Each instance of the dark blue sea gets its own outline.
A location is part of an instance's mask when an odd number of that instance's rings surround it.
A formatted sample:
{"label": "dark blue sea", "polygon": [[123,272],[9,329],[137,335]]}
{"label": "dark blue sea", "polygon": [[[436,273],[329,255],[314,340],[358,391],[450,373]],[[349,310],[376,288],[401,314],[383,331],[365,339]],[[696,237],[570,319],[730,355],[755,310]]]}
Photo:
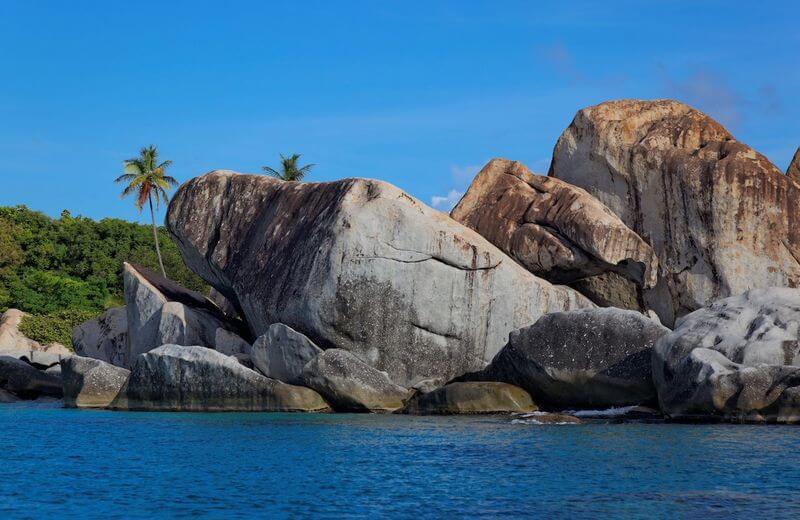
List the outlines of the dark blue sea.
{"label": "dark blue sea", "polygon": [[386,415],[242,414],[145,413],[66,410],[55,402],[0,405],[0,518],[333,518],[576,517],[769,518],[800,516],[800,428],[784,426],[620,424],[543,425],[508,417],[415,417]]}

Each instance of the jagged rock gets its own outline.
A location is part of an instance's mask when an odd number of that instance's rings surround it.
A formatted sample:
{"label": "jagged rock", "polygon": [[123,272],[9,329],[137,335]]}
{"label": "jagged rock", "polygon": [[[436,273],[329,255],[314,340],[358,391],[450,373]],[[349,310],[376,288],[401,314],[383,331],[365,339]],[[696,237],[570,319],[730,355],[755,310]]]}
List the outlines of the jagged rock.
{"label": "jagged rock", "polygon": [[528,392],[516,386],[504,383],[494,382],[455,382],[430,392],[417,394],[406,403],[401,413],[425,415],[476,414],[521,413],[536,411],[537,407]]}
{"label": "jagged rock", "polygon": [[[213,303],[198,293],[189,290],[145,268],[125,263],[123,274],[127,315],[129,352],[126,359],[119,366],[127,367],[136,356],[164,344],[199,345],[214,348],[219,337],[221,343],[221,348],[231,354],[243,344],[248,343],[243,339],[239,341],[232,341],[231,336],[242,330],[240,326],[226,317]],[[223,328],[227,333],[217,331]]]}
{"label": "jagged rock", "polygon": [[28,338],[18,330],[19,326],[25,314],[21,311],[17,309],[8,309],[0,318],[0,352],[37,350],[41,348],[40,344]]}
{"label": "jagged rock", "polygon": [[72,337],[73,347],[77,355],[96,359],[110,363],[114,365],[123,367],[128,365],[127,320],[127,311],[125,307],[115,307],[108,310],[98,317],[73,328]]}
{"label": "jagged rock", "polygon": [[654,309],[664,324],[671,326],[677,318],[720,298],[754,288],[777,286],[796,286],[800,280],[800,203],[800,186],[785,175],[762,155],[740,142],[714,120],[684,104],[668,100],[650,101],[624,100],[605,103],[580,110],[556,144],[549,174],[586,190],[601,201],[627,225],[652,246],[659,259],[659,280],[655,288],[643,291],[644,307]]}
{"label": "jagged rock", "polygon": [[195,346],[165,345],[138,356],[134,361],[128,382],[110,407],[114,409],[133,410],[178,411],[321,411],[328,409],[327,405],[319,395],[311,389],[289,385],[267,378],[241,365],[235,358],[205,347]]}
{"label": "jagged rock", "polygon": [[320,393],[331,405],[334,410],[341,412],[388,412],[400,409],[409,394],[408,390],[393,383],[385,372],[381,372],[371,367],[349,352],[341,349],[330,349],[317,356],[305,366],[302,376],[304,384]]}
{"label": "jagged rock", "polygon": [[509,342],[486,369],[474,378],[492,381],[501,381],[517,385],[531,393],[539,404],[559,409],[570,408],[603,408],[655,402],[656,394],[652,379],[651,359],[653,344],[670,331],[639,312],[610,308],[602,308],[549,314],[539,319],[535,324],[512,333]]}
{"label": "jagged rock", "polygon": [[520,162],[494,158],[477,175],[465,195],[451,212],[453,218],[478,232],[533,273],[557,283],[566,283],[606,272],[615,272],[639,284],[649,287],[656,283],[657,260],[650,246],[630,229],[604,205],[584,190],[557,179],[533,174]]}
{"label": "jagged rock", "polygon": [[55,375],[41,371],[24,361],[11,356],[0,355],[0,388],[5,390],[23,399],[34,399],[40,396],[62,397],[62,379]]}
{"label": "jagged rock", "polygon": [[796,182],[800,183],[800,147],[798,147],[787,169],[786,174],[788,177]]}
{"label": "jagged rock", "polygon": [[131,373],[127,370],[97,359],[78,356],[72,356],[60,362],[63,383],[64,401],[64,406],[70,408],[105,408],[115,399]]}
{"label": "jagged rock", "polygon": [[800,390],[800,290],[788,288],[750,290],[741,295],[720,300],[683,318],[672,333],[662,338],[655,347],[653,355],[653,374],[662,410],[674,419],[795,422],[800,410],[798,398]]}
{"label": "jagged rock", "polygon": [[326,183],[292,183],[261,176],[215,171],[187,182],[177,191],[169,206],[167,224],[188,266],[240,308],[254,335],[263,335],[272,323],[283,323],[302,332],[323,349],[344,348],[404,386],[429,377],[449,378],[483,367],[506,341],[509,332],[551,311],[594,306],[584,297],[570,289],[554,285],[532,275],[475,232],[423,204],[393,186],[375,180],[349,179]]}
{"label": "jagged rock", "polygon": [[252,354],[253,362],[257,369],[266,376],[275,379],[292,384],[301,384],[303,368],[310,361],[323,351],[304,335],[283,324],[277,323],[270,326],[265,333],[256,340],[252,347]]}

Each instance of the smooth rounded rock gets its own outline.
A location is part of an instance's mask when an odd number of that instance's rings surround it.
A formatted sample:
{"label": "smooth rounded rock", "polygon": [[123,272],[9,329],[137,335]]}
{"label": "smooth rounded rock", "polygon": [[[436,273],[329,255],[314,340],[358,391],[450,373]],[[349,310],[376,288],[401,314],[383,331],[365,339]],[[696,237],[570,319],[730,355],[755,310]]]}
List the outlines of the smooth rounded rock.
{"label": "smooth rounded rock", "polygon": [[427,393],[414,395],[402,410],[402,413],[424,415],[481,414],[520,413],[532,412],[538,409],[528,392],[516,386],[505,383],[491,382],[455,382]]}

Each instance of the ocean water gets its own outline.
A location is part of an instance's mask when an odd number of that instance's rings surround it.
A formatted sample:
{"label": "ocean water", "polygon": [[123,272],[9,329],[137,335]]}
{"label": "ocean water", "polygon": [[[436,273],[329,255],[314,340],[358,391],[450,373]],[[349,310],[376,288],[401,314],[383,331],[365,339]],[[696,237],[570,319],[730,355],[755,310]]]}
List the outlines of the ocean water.
{"label": "ocean water", "polygon": [[418,417],[375,415],[134,413],[61,409],[59,402],[0,405],[0,518],[362,518],[547,517],[705,518],[800,517],[800,428],[784,426],[622,424],[540,425],[520,417]]}

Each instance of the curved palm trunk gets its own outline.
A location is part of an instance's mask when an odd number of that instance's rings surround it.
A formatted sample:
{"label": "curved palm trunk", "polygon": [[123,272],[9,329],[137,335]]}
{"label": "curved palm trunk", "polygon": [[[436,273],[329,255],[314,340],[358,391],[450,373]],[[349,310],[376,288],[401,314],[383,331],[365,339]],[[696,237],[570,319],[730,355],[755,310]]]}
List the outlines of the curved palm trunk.
{"label": "curved palm trunk", "polygon": [[148,195],[148,199],[151,216],[152,229],[153,231],[155,246],[159,264],[162,274],[165,278],[167,277],[163,263],[160,251],[159,242],[157,232],[157,228],[155,222],[152,200],[151,196]]}

